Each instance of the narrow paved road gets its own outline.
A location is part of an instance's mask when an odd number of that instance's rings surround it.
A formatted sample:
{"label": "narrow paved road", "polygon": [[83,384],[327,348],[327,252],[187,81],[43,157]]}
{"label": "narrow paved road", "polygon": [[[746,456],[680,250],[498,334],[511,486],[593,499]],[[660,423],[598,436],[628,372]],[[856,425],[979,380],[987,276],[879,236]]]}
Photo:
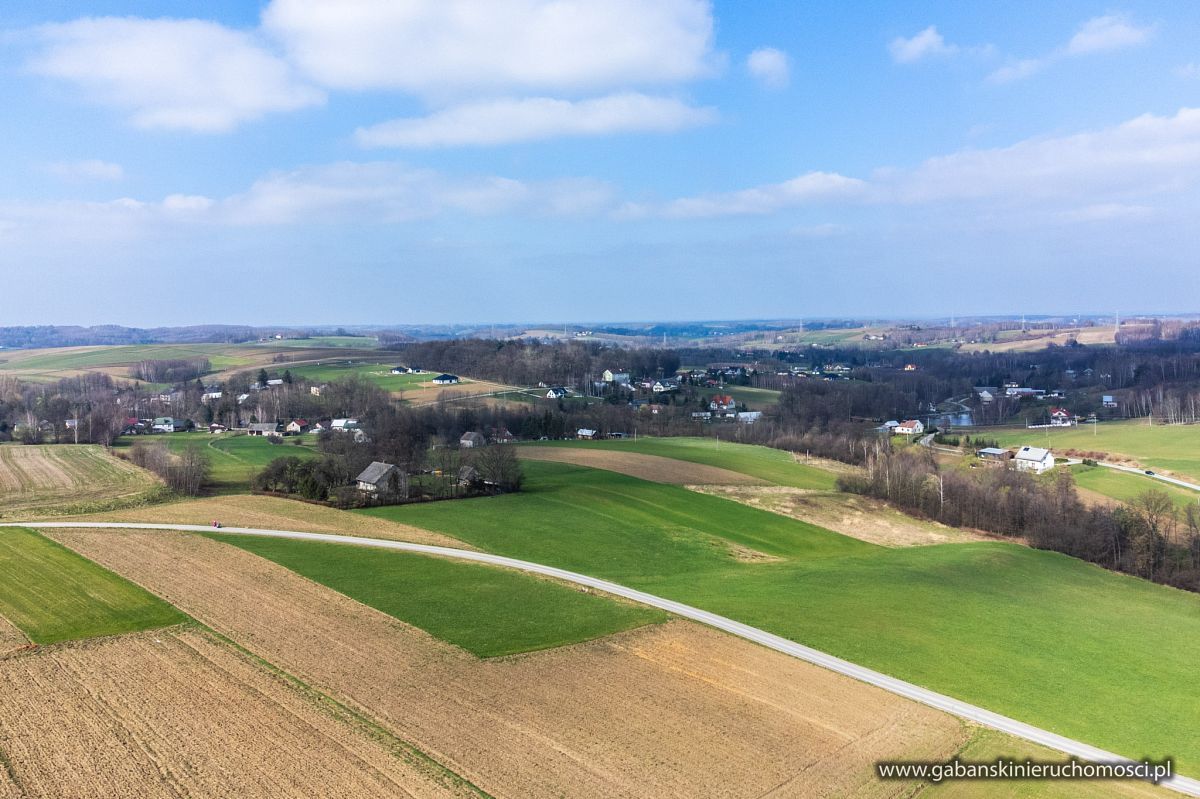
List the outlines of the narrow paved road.
{"label": "narrow paved road", "polygon": [[[473,561],[552,577],[641,603],[718,629],[777,651],[867,683],[920,703],[1087,761],[1096,762],[1128,762],[1128,758],[1056,734],[875,671],[723,616],[604,580],[558,568],[483,552],[355,536],[235,527],[221,527],[219,532],[225,533],[364,546]],[[218,532],[208,525],[79,522],[30,522],[26,523],[2,523],[0,527],[164,530],[190,532]],[[1159,784],[1189,796],[1200,797],[1200,780],[1178,776]]]}

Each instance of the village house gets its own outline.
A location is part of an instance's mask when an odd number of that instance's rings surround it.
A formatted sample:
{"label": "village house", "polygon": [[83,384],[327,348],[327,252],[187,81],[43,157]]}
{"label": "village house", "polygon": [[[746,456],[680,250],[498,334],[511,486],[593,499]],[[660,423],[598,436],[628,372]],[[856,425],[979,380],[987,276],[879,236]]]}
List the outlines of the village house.
{"label": "village house", "polygon": [[375,496],[407,496],[407,475],[394,465],[382,462],[372,462],[356,479],[356,487],[361,492]]}
{"label": "village house", "polygon": [[713,396],[709,403],[709,410],[716,412],[727,412],[736,411],[737,407],[737,403],[732,396],[724,394],[720,394]]}
{"label": "village house", "polygon": [[298,435],[308,432],[309,428],[309,423],[303,419],[294,419],[286,427],[286,432],[291,435]]}
{"label": "village house", "polygon": [[270,437],[275,437],[282,436],[281,426],[276,423],[251,423],[248,429],[249,436]]}
{"label": "village house", "polygon": [[1031,471],[1037,474],[1041,474],[1054,468],[1055,464],[1053,455],[1049,449],[1025,446],[1018,450],[1012,461],[1015,468],[1021,471]]}
{"label": "village house", "polygon": [[667,379],[655,381],[651,386],[651,390],[655,393],[662,393],[673,392],[679,390],[679,385],[677,381]]}
{"label": "village house", "polygon": [[906,420],[893,428],[893,433],[899,435],[920,435],[924,433],[925,429],[925,425],[919,420]]}
{"label": "village house", "polygon": [[615,383],[621,385],[630,385],[630,376],[628,372],[614,372],[607,369],[602,372],[602,380],[607,383]]}
{"label": "village house", "polygon": [[190,420],[180,419],[172,417],[156,417],[153,422],[152,431],[157,432],[170,433],[187,431],[194,426]]}
{"label": "village house", "polygon": [[577,439],[590,440],[600,438],[599,434],[597,430],[586,428],[579,428],[576,433]]}
{"label": "village house", "polygon": [[501,444],[508,444],[517,442],[517,437],[510,432],[507,428],[494,428],[491,433],[490,439],[492,443]]}
{"label": "village house", "polygon": [[461,436],[459,443],[460,447],[465,448],[473,448],[485,446],[487,442],[485,437],[481,433],[474,431],[468,431]]}
{"label": "village house", "polygon": [[358,420],[347,418],[340,418],[338,419],[333,419],[330,424],[329,429],[334,432],[350,432],[358,428]]}
{"label": "village house", "polygon": [[1053,407],[1049,410],[1050,422],[1052,426],[1073,426],[1074,422],[1072,414],[1067,409],[1060,407]]}
{"label": "village house", "polygon": [[976,451],[976,455],[982,460],[1000,462],[1010,459],[1013,455],[1010,451],[1005,449],[992,447],[985,447]]}
{"label": "village house", "polygon": [[395,366],[390,370],[390,374],[395,375],[401,375],[410,373],[408,367],[404,366]]}
{"label": "village house", "polygon": [[1104,408],[1117,408],[1118,404],[1115,399],[1114,395],[1102,395],[1102,403]]}
{"label": "village house", "polygon": [[310,386],[309,390],[311,395],[320,397],[326,389],[328,385],[322,384],[320,385],[316,385]]}
{"label": "village house", "polygon": [[433,378],[431,382],[436,385],[447,385],[458,384],[460,380],[459,376],[448,374],[442,374],[434,378]]}
{"label": "village house", "polygon": [[228,429],[226,425],[214,422],[209,425],[208,428],[210,434],[217,434],[227,432]]}
{"label": "village house", "polygon": [[569,391],[564,387],[560,386],[556,386],[548,389],[545,395],[546,399],[560,399],[566,397]]}
{"label": "village house", "polygon": [[751,424],[760,420],[762,416],[762,411],[743,411],[737,413],[737,422],[744,424]]}
{"label": "village house", "polygon": [[284,385],[284,380],[281,378],[276,378],[274,379],[269,379],[266,385],[269,387],[276,387]]}

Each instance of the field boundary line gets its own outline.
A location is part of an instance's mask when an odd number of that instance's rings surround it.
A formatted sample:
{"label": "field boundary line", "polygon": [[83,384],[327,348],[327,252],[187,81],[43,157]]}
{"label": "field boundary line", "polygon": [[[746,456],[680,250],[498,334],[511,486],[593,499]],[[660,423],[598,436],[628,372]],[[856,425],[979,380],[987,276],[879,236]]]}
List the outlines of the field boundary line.
{"label": "field boundary line", "polygon": [[[222,533],[371,547],[465,560],[509,568],[555,578],[624,598],[692,620],[928,706],[1086,761],[1134,763],[1131,759],[1008,717],[890,676],[768,632],[717,614],[605,580],[543,564],[477,551],[356,536],[253,528],[122,522],[28,522],[24,523],[0,523],[0,527],[15,527],[61,529],[124,529],[211,533],[218,529]],[[1177,775],[1158,784],[1189,796],[1200,797],[1200,780]]]}

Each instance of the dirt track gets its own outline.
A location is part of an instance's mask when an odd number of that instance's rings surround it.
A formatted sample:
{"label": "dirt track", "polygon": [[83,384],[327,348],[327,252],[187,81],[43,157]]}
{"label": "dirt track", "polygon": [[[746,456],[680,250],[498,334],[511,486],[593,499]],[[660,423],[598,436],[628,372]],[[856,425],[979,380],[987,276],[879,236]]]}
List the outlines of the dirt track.
{"label": "dirt track", "polygon": [[190,536],[159,533],[124,533],[60,530],[52,536],[147,587],[281,667],[379,719],[451,769],[497,796],[681,797],[907,795],[914,786],[874,781],[870,764],[882,757],[945,757],[955,750],[970,732],[957,720],[852,680],[687,622],[675,622],[539,654],[484,662],[235,547]]}
{"label": "dirt track", "polygon": [[5,753],[24,797],[128,797],[227,796],[450,797],[467,795],[465,787],[454,788],[427,765],[398,753],[363,730],[321,708],[305,693],[208,633],[180,628],[49,648],[0,659],[0,750]]}
{"label": "dirt track", "polygon": [[566,463],[612,471],[655,482],[677,484],[750,485],[763,485],[765,481],[745,474],[717,467],[653,455],[600,449],[544,447],[520,447],[519,454],[522,458]]}
{"label": "dirt track", "polygon": [[826,528],[854,538],[890,547],[914,546],[990,539],[970,532],[912,518],[872,498],[849,494],[832,494],[778,486],[745,486],[689,485],[690,489],[727,498],[753,507],[773,512]]}

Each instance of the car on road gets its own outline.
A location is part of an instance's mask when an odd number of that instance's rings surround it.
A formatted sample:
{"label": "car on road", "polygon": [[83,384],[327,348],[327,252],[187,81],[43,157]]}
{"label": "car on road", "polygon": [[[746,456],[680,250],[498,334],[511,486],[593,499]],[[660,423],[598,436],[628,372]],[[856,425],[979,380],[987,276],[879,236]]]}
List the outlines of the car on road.
{"label": "car on road", "polygon": [[1144,472],[1146,475],[1153,476],[1155,475],[1155,472],[1151,470],[1145,470]]}

